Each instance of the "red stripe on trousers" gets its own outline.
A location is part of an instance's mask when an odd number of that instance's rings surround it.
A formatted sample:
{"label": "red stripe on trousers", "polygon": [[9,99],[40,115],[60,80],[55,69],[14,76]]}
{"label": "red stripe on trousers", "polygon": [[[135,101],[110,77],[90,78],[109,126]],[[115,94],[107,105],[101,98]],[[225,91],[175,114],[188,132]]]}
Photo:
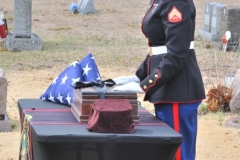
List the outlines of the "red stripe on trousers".
{"label": "red stripe on trousers", "polygon": [[[178,103],[173,103],[173,120],[174,130],[178,132],[179,133],[180,133],[179,118],[179,112],[178,107],[179,107]],[[181,152],[180,147],[179,147],[176,154],[175,160],[181,160]]]}

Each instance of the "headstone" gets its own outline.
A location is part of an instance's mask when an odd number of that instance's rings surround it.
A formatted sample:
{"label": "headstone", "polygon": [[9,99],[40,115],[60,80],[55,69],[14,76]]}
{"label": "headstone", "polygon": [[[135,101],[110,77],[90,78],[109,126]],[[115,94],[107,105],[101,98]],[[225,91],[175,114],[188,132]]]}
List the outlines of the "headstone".
{"label": "headstone", "polygon": [[228,42],[228,48],[231,49],[236,50],[234,49],[238,48],[239,39],[240,29],[240,17],[239,19],[240,12],[240,8],[238,7],[231,6],[230,8],[229,6],[228,12],[228,16],[227,31],[228,29],[231,33],[231,37],[229,41]]}
{"label": "headstone", "polygon": [[79,13],[82,14],[92,14],[96,12],[94,4],[94,0],[79,0],[78,4],[78,8],[77,8]]}
{"label": "headstone", "polygon": [[234,78],[234,75],[227,74],[226,76],[225,74],[225,84],[224,85],[229,88]]}
{"label": "headstone", "polygon": [[213,12],[213,8],[218,5],[220,5],[219,3],[213,2],[207,2],[205,3],[204,20],[204,28],[199,30],[198,33],[198,35],[202,37],[202,39],[206,40],[207,41],[212,41],[218,38],[218,34],[217,36],[214,32],[212,34],[211,31],[212,22]]}
{"label": "headstone", "polygon": [[42,47],[42,42],[40,38],[34,33],[32,33],[31,25],[32,19],[32,0],[14,0],[14,24],[13,33],[9,33],[5,41],[5,45],[8,49],[8,51],[12,51],[31,50],[41,50],[43,46]]}
{"label": "headstone", "polygon": [[220,34],[219,41],[221,41],[222,36],[225,35],[225,34],[227,30],[228,16],[228,9],[226,5],[221,6],[219,7],[220,13],[220,21],[219,25],[220,29]]}
{"label": "headstone", "polygon": [[14,38],[31,38],[31,28],[32,10],[32,0],[14,0],[14,29],[13,27],[14,33],[13,31]]}
{"label": "headstone", "polygon": [[209,32],[211,31],[211,27],[212,13],[213,5],[217,4],[215,3],[217,2],[207,2],[206,4],[205,2],[205,6],[204,21],[204,30]]}
{"label": "headstone", "polygon": [[7,116],[6,111],[7,92],[7,82],[4,76],[4,73],[2,69],[0,67],[0,132],[6,132],[11,130],[11,126],[10,121]]}
{"label": "headstone", "polygon": [[212,42],[214,46],[220,50],[222,50],[223,46],[222,41],[223,34],[224,36],[227,30],[228,12],[227,6],[222,4],[218,4],[214,6],[213,5],[211,28],[211,33],[215,35],[214,37],[215,37]]}
{"label": "headstone", "polygon": [[226,5],[214,2],[206,2],[205,5],[204,24],[204,28],[199,30],[198,34],[203,40],[212,42],[212,43],[214,47],[220,49],[218,50],[222,50],[222,38],[225,34],[227,30],[231,32],[231,38],[228,40],[227,45],[227,49],[234,50],[240,49],[239,48],[240,28],[240,17],[239,19],[240,12],[240,8],[238,7],[233,6],[231,7],[227,7]]}
{"label": "headstone", "polygon": [[[224,35],[225,34],[227,27],[227,9],[226,5],[220,4],[216,4],[218,5],[213,5],[212,14],[211,28],[211,32],[212,34],[216,34],[218,35],[218,39],[220,39],[222,35]],[[220,29],[225,30],[225,32],[222,34],[220,34],[220,30],[222,30]]]}
{"label": "headstone", "polygon": [[230,86],[230,88],[234,89],[233,90],[232,95],[230,102],[230,108],[231,112],[235,113],[239,113],[240,111],[240,84],[239,86],[240,82],[240,68],[234,77]]}

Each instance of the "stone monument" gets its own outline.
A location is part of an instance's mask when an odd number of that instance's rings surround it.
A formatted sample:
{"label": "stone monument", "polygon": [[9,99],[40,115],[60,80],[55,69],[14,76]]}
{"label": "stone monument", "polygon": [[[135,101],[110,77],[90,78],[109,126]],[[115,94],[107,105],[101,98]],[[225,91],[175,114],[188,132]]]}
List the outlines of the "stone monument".
{"label": "stone monument", "polygon": [[229,88],[231,88],[233,89],[232,96],[230,102],[230,109],[234,116],[230,117],[225,123],[226,128],[227,127],[231,127],[240,128],[240,97],[240,69],[239,69],[233,79],[231,84],[230,84]]}
{"label": "stone monument", "polygon": [[228,41],[227,44],[227,48],[233,50],[235,50],[239,48],[239,43],[240,25],[240,21],[239,17],[240,13],[240,8],[231,6],[227,7],[226,5],[214,2],[209,2],[205,4],[204,27],[205,28],[198,30],[198,35],[202,37],[203,40],[212,42],[212,43],[214,47],[219,49],[220,51],[222,48],[222,39],[223,35],[225,35],[226,31],[230,31],[231,33],[231,37]]}
{"label": "stone monument", "polygon": [[42,50],[43,45],[41,39],[34,33],[32,33],[31,25],[32,21],[32,0],[14,0],[14,24],[13,33],[9,33],[5,41],[5,46],[7,47],[8,51],[12,51],[31,50]]}
{"label": "stone monument", "polygon": [[212,31],[211,30],[211,26],[212,14],[212,8],[214,7],[212,7],[216,2],[211,3],[213,2],[208,2],[206,3],[205,4],[205,8],[204,12],[205,10],[204,14],[205,12],[204,17],[204,30],[208,32]]}
{"label": "stone monument", "polygon": [[[220,30],[226,30],[226,28],[227,28],[225,24],[227,24],[227,8],[225,5],[214,2],[212,3],[206,3],[205,6],[204,26],[204,29],[200,29],[198,32],[198,35],[202,37],[202,39],[206,40],[207,41],[217,41],[221,40],[221,37]],[[224,25],[226,27],[223,29]]]}
{"label": "stone monument", "polygon": [[11,131],[11,126],[10,121],[7,116],[6,111],[7,92],[7,82],[5,78],[3,70],[0,67],[0,132],[6,132]]}
{"label": "stone monument", "polygon": [[240,113],[240,68],[234,77],[231,84],[229,88],[232,88],[233,89],[232,96],[230,102],[230,106],[231,112],[236,113]]}
{"label": "stone monument", "polygon": [[222,45],[222,38],[225,34],[227,30],[228,18],[228,10],[226,5],[219,4],[213,7],[212,23],[211,29],[211,33],[215,35],[214,38],[212,42],[214,46],[220,50],[222,50],[223,46]]}
{"label": "stone monument", "polygon": [[94,0],[79,0],[78,4],[76,5],[78,6],[77,9],[80,14],[92,14],[96,12],[94,4]]}
{"label": "stone monument", "polygon": [[[224,35],[226,31],[227,27],[227,9],[226,5],[218,4],[214,5],[213,5],[211,26],[211,32],[212,34],[216,34],[216,40],[221,39],[221,35]],[[224,33],[220,33],[221,30],[225,30],[225,32]]]}
{"label": "stone monument", "polygon": [[228,42],[228,48],[232,50],[238,49],[239,45],[239,40],[240,36],[239,38],[240,30],[240,19],[239,17],[240,13],[240,9],[239,7],[231,6],[228,9],[228,14],[227,31],[228,29],[231,33],[231,37]]}

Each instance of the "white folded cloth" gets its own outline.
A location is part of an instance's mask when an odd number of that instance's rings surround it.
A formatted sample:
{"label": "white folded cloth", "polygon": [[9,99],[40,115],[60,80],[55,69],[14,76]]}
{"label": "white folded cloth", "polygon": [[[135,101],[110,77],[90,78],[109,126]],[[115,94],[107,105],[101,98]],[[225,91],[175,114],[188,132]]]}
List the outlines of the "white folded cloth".
{"label": "white folded cloth", "polygon": [[117,85],[126,84],[130,82],[133,82],[140,83],[140,82],[139,78],[135,75],[133,76],[123,76],[115,78],[113,80]]}
{"label": "white folded cloth", "polygon": [[130,82],[116,87],[114,88],[113,89],[113,90],[120,91],[129,91],[139,93],[145,93],[140,86],[139,83],[135,82]]}

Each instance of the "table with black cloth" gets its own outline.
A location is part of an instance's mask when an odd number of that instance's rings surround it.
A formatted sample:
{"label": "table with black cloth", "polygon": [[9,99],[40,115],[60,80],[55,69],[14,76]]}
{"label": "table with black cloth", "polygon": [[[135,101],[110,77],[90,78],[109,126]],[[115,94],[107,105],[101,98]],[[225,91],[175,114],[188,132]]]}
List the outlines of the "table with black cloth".
{"label": "table with black cloth", "polygon": [[21,121],[21,126],[25,115],[30,115],[33,117],[30,121],[30,152],[31,154],[30,159],[35,160],[173,160],[176,152],[182,141],[182,136],[167,125],[159,120],[140,105],[138,109],[139,117],[139,124],[136,124],[133,134],[96,133],[86,130],[87,124],[81,124],[76,120],[71,111],[69,106],[59,104],[40,100],[41,99],[18,99],[18,105]]}

